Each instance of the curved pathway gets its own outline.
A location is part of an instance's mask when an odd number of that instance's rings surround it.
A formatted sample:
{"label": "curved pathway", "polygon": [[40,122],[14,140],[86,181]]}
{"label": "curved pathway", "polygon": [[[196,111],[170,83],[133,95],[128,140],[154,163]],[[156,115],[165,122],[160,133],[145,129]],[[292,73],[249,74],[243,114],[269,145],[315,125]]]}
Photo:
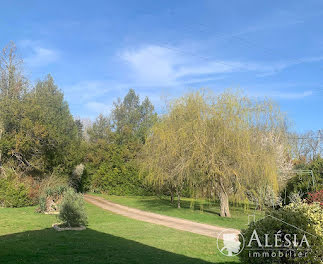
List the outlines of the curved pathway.
{"label": "curved pathway", "polygon": [[[236,235],[237,239],[240,231],[236,229],[227,228],[204,224],[182,219],[158,214],[132,208],[114,203],[100,197],[90,195],[86,194],[84,197],[86,201],[95,205],[101,208],[112,212],[118,214],[131,218],[142,221],[160,225],[180,230],[194,233],[211,237],[218,237],[221,232],[226,230],[226,231]],[[222,236],[219,237],[222,238]]]}

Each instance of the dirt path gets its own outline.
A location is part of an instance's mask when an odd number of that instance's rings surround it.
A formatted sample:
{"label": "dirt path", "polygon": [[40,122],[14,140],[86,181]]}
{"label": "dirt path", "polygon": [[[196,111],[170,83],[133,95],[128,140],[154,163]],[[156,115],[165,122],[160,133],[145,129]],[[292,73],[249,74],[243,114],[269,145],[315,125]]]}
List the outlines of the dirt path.
{"label": "dirt path", "polygon": [[229,228],[225,228],[211,225],[194,222],[178,218],[166,216],[154,213],[144,211],[113,203],[104,199],[100,197],[89,195],[83,195],[86,201],[95,205],[101,208],[112,212],[118,214],[131,218],[142,221],[160,225],[180,230],[194,233],[211,237],[218,237],[221,232],[225,230],[233,234],[236,234],[237,238],[240,231],[238,230]]}

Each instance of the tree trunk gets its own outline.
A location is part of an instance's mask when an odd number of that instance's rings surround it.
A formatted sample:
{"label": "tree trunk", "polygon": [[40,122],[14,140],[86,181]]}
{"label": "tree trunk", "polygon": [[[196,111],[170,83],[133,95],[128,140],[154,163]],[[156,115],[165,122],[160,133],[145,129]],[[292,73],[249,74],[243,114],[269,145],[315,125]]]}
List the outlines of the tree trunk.
{"label": "tree trunk", "polygon": [[171,199],[171,203],[174,204],[174,194],[172,188],[170,191]]}
{"label": "tree trunk", "polygon": [[180,195],[180,193],[178,189],[177,191],[177,208],[181,208]]}
{"label": "tree trunk", "polygon": [[[0,149],[0,175],[2,172],[2,149]],[[1,127],[0,126],[0,141],[2,139],[2,135],[3,131]],[[1,123],[0,125],[1,126]]]}
{"label": "tree trunk", "polygon": [[223,217],[231,217],[230,211],[229,208],[229,199],[227,194],[225,190],[223,185],[221,183],[220,186],[219,190],[220,208],[220,216]]}

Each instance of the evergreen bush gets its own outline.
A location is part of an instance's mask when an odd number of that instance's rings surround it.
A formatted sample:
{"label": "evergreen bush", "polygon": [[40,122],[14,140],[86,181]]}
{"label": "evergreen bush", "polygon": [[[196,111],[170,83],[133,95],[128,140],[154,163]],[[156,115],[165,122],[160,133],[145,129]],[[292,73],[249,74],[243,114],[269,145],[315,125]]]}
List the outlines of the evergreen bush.
{"label": "evergreen bush", "polygon": [[63,199],[60,205],[59,219],[62,221],[64,226],[71,227],[76,227],[83,226],[87,224],[87,218],[83,196],[83,195],[75,192],[72,188],[68,188],[64,193],[63,195]]}
{"label": "evergreen bush", "polygon": [[6,175],[2,174],[1,176],[0,174],[0,206],[7,207],[20,207],[29,206],[33,204],[33,202],[29,195],[29,191],[28,187],[24,183],[20,181],[13,171],[9,170],[7,170]]}

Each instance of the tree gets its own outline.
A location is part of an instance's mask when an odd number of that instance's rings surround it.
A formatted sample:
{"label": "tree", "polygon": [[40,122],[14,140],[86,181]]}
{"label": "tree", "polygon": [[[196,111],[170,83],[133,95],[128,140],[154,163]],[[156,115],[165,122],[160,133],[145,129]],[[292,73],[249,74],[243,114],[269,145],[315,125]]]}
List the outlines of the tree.
{"label": "tree", "polygon": [[1,97],[14,98],[21,98],[27,90],[28,83],[26,78],[24,77],[22,67],[23,63],[22,59],[19,58],[16,53],[16,48],[15,43],[11,42],[5,47],[4,47],[0,55],[0,93]]}
{"label": "tree", "polygon": [[1,99],[0,119],[4,125],[0,147],[3,153],[3,158],[7,161],[12,158],[17,162],[17,166],[24,170],[35,171],[39,173],[50,172],[59,167],[67,174],[72,171],[76,161],[77,151],[79,144],[78,131],[77,126],[69,110],[68,104],[64,100],[63,94],[55,84],[53,79],[50,75],[43,81],[39,81],[34,88],[23,94],[16,95],[10,92],[10,96],[4,95]]}
{"label": "tree", "polygon": [[197,190],[206,189],[210,196],[213,192],[219,198],[222,216],[230,217],[229,204],[229,194],[244,194],[247,189],[256,190],[260,184],[266,184],[277,190],[278,186],[277,161],[277,152],[272,143],[265,140],[270,134],[280,135],[280,142],[284,144],[285,126],[285,120],[277,109],[269,101],[255,102],[247,98],[231,93],[224,93],[217,96],[196,92],[183,97],[170,104],[168,111],[154,127],[145,144],[141,162],[143,170],[147,173],[147,179],[158,185],[166,184],[175,187],[179,191],[185,185]]}
{"label": "tree", "polygon": [[2,51],[0,55],[0,124],[1,128],[0,137],[1,137],[0,144],[0,160],[1,164],[6,162],[8,159],[8,155],[14,144],[13,136],[19,129],[19,124],[22,117],[23,109],[23,101],[26,95],[28,88],[28,83],[23,74],[23,63],[16,53],[16,48],[14,43],[10,42]]}
{"label": "tree", "polygon": [[83,139],[84,129],[82,121],[79,119],[75,119],[75,124],[77,128],[78,133],[78,137],[79,139]]}
{"label": "tree", "polygon": [[141,102],[139,96],[131,88],[123,100],[119,99],[114,104],[114,108],[110,116],[106,116],[100,115],[88,131],[89,139],[88,151],[86,157],[88,171],[91,178],[92,188],[98,191],[103,191],[116,194],[141,194],[146,192],[146,187],[138,177],[138,167],[135,163],[134,160],[142,146],[148,132],[156,117],[153,106],[148,98]]}
{"label": "tree", "polygon": [[111,124],[110,119],[100,114],[97,118],[96,120],[88,130],[89,138],[91,142],[96,142],[99,140],[104,140],[108,142],[110,142],[113,136],[112,135],[112,128]]}
{"label": "tree", "polygon": [[78,135],[78,129],[71,113],[62,93],[55,84],[52,77],[49,74],[44,81],[39,81],[26,98],[25,103],[25,109],[20,130],[17,134],[16,150],[20,152],[27,158],[33,159],[35,163],[38,163],[38,167],[42,168],[46,171],[50,171],[54,168],[63,164],[67,165],[71,149],[77,145]]}
{"label": "tree", "polygon": [[177,100],[168,105],[168,113],[162,116],[159,121],[152,128],[152,130],[147,139],[140,157],[140,161],[142,173],[146,175],[146,179],[151,183],[159,187],[165,186],[169,190],[172,200],[174,191],[177,196],[177,205],[180,209],[180,200],[183,189],[192,182],[192,177],[194,173],[194,144],[196,144],[195,134],[197,134],[196,130],[200,129],[202,124],[201,115],[206,109],[206,105],[201,96],[189,95]]}
{"label": "tree", "polygon": [[111,119],[113,127],[118,135],[120,136],[120,143],[126,143],[130,141],[139,141],[139,143],[143,143],[145,139],[146,134],[149,129],[157,119],[157,115],[154,111],[154,107],[148,98],[146,97],[142,103],[140,103],[140,99],[133,89],[130,89],[126,96],[125,96],[123,100],[119,98],[117,102],[114,103],[114,108],[112,112]]}
{"label": "tree", "polygon": [[292,146],[292,155],[296,162],[302,162],[302,160],[305,162],[309,162],[316,159],[318,157],[323,155],[323,150],[322,146],[323,138],[322,132],[323,131],[320,130],[316,131],[309,131],[305,133],[291,133],[290,137],[289,137],[291,148]]}
{"label": "tree", "polygon": [[16,186],[18,181],[28,192],[28,196],[32,201],[37,193],[40,180],[52,173],[65,177],[70,176],[74,168],[82,159],[82,151],[80,151],[81,135],[81,127],[79,122],[75,121],[69,110],[68,104],[64,99],[64,95],[55,84],[53,78],[49,75],[42,81],[38,81],[34,87],[29,86],[29,84],[23,73],[23,63],[17,54],[15,44],[11,43],[4,48],[0,54],[0,172],[12,186]]}
{"label": "tree", "polygon": [[245,196],[246,191],[251,190],[257,192],[260,188],[269,187],[277,194],[279,186],[278,170],[281,161],[278,158],[281,153],[277,151],[277,146],[283,146],[282,150],[285,154],[288,149],[286,145],[286,119],[280,112],[278,107],[271,102],[266,100],[257,102],[238,94],[233,94],[228,92],[214,97],[210,99],[209,110],[204,119],[205,121],[204,130],[197,130],[198,148],[196,158],[196,162],[203,165],[202,176],[205,182],[210,181],[211,186],[213,184],[220,201],[221,215],[230,217],[229,204],[229,194]]}

